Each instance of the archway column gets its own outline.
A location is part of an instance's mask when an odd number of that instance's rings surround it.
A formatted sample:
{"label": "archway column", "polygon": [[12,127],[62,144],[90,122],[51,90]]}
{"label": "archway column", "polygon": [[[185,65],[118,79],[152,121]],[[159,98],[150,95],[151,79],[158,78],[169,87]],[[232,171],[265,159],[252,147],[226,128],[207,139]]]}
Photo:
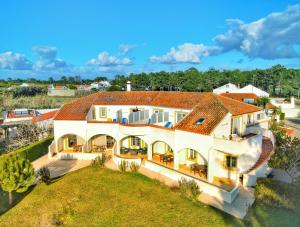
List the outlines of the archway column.
{"label": "archway column", "polygon": [[152,150],[153,144],[149,145],[151,146],[148,146],[147,154],[148,158],[147,156],[148,160],[152,160],[152,155],[153,151],[152,153],[153,148]]}
{"label": "archway column", "polygon": [[215,164],[214,162],[215,158],[214,151],[212,148],[210,151],[209,149],[208,156],[208,165],[207,169],[208,173],[207,174],[207,178],[208,182],[212,183],[214,179],[213,180],[214,176],[214,168]]}
{"label": "archway column", "polygon": [[173,152],[174,158],[174,169],[177,170],[179,169],[179,151],[175,152]]}

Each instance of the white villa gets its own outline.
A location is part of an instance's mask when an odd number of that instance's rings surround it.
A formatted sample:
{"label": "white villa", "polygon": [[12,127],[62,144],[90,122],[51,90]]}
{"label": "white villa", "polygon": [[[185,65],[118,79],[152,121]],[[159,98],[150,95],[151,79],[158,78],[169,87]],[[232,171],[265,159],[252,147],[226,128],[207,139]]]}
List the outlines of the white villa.
{"label": "white villa", "polygon": [[239,89],[235,84],[229,83],[227,84],[226,84],[217,88],[213,89],[213,93],[219,94],[226,93],[231,93],[231,92],[239,90]]}
{"label": "white villa", "polygon": [[174,180],[178,180],[182,177],[195,180],[203,192],[229,203],[233,201],[239,192],[239,187],[254,185],[257,177],[266,176],[270,170],[267,165],[267,161],[272,153],[274,141],[273,135],[268,129],[268,119],[263,111],[252,105],[226,97],[211,93],[166,92],[156,91],[134,91],[119,92],[99,92],[76,100],[63,106],[54,119],[54,141],[49,147],[49,157],[60,159],[92,159],[104,153],[111,155],[114,162],[118,165],[123,159],[129,162],[135,162],[150,170],[161,174]]}
{"label": "white villa", "polygon": [[266,92],[250,84],[242,88],[238,88],[235,84],[229,83],[227,84],[226,84],[217,88],[213,89],[213,93],[217,94],[232,93],[250,94],[254,94],[259,97],[269,97],[269,93]]}

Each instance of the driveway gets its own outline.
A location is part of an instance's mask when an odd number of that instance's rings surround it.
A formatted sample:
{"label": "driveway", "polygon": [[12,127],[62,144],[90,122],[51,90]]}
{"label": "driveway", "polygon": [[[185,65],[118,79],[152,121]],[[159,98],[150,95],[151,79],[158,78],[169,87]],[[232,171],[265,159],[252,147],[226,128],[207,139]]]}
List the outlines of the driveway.
{"label": "driveway", "polygon": [[36,171],[40,168],[46,165],[49,169],[51,178],[55,178],[56,177],[61,176],[69,172],[71,172],[87,166],[90,165],[91,161],[89,160],[64,160],[48,159],[48,155],[45,155],[31,163]]}

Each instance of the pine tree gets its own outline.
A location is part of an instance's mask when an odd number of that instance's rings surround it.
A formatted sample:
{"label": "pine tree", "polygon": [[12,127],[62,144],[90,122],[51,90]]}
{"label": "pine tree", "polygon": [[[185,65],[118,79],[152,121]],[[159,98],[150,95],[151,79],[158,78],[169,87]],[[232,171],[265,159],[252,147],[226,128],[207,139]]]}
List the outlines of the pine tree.
{"label": "pine tree", "polygon": [[9,204],[12,205],[13,200],[12,196],[12,192],[14,191],[20,193],[27,191],[34,181],[35,177],[34,172],[34,170],[29,160],[17,155],[13,155],[5,156],[7,155],[0,157],[0,184],[3,191],[7,191],[9,194]]}

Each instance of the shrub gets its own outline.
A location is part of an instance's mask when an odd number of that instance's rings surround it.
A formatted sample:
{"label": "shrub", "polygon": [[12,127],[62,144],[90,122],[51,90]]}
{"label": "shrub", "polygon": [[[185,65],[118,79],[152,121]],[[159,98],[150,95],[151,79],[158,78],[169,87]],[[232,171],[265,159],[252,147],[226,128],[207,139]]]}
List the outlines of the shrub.
{"label": "shrub", "polygon": [[37,172],[37,177],[40,183],[41,182],[42,182],[48,185],[48,183],[49,185],[51,181],[50,172],[49,168],[45,166],[45,167],[40,168]]}
{"label": "shrub", "polygon": [[128,166],[128,162],[124,160],[122,160],[118,166],[119,170],[122,172],[126,172]]}
{"label": "shrub", "polygon": [[140,166],[140,165],[135,162],[131,162],[130,164],[130,168],[131,172],[137,172],[139,170]]}
{"label": "shrub", "polygon": [[109,158],[106,154],[102,154],[101,156],[97,156],[92,162],[92,166],[104,167],[106,162],[107,162]]}
{"label": "shrub", "polygon": [[258,179],[257,184],[255,192],[256,200],[266,205],[279,208],[282,208],[295,210],[295,209],[299,210],[300,208],[300,200],[299,185],[295,183],[296,184],[291,184],[285,183],[271,179],[267,178],[268,179]]}
{"label": "shrub", "polygon": [[190,199],[196,200],[200,194],[200,189],[197,183],[193,180],[188,180],[184,178],[182,178],[178,181],[179,185],[179,190],[182,196],[183,196]]}

